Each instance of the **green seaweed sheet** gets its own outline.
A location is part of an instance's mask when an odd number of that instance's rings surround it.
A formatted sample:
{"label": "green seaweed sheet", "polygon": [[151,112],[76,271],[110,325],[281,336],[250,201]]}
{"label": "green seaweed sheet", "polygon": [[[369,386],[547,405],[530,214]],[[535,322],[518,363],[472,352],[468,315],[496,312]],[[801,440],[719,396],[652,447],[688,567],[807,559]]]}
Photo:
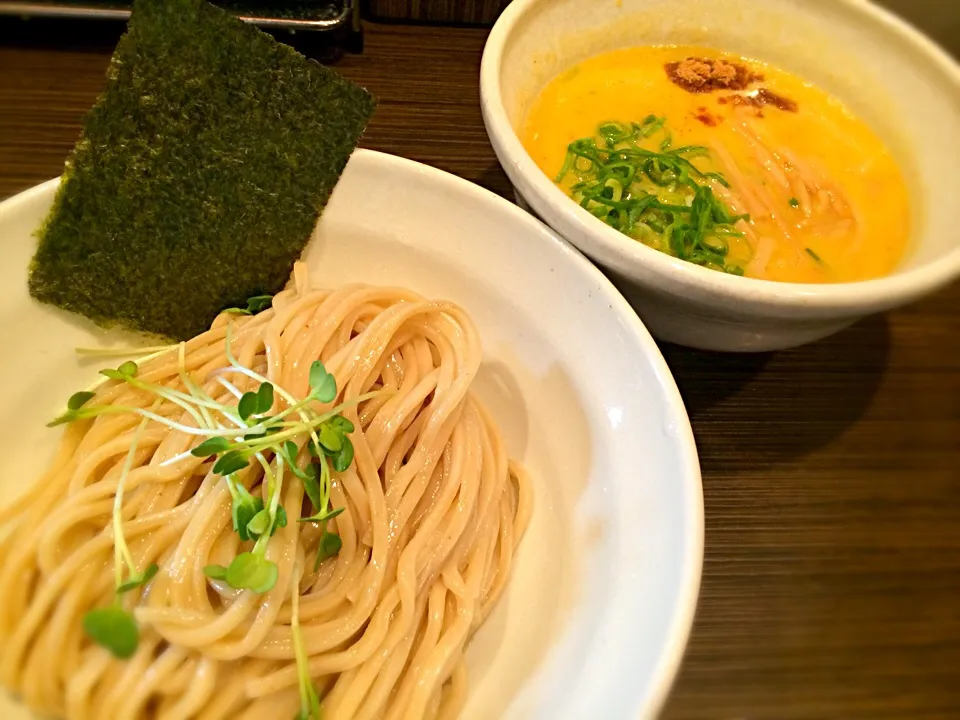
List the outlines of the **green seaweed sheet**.
{"label": "green seaweed sheet", "polygon": [[83,315],[102,325],[117,325],[181,340],[203,332],[221,309],[244,304],[249,296],[275,293],[284,286],[375,106],[375,100],[363,89],[202,0],[136,0],[129,26],[110,63],[106,90],[85,119],[82,135],[69,160],[51,212],[41,232],[29,279],[29,291],[37,299]]}

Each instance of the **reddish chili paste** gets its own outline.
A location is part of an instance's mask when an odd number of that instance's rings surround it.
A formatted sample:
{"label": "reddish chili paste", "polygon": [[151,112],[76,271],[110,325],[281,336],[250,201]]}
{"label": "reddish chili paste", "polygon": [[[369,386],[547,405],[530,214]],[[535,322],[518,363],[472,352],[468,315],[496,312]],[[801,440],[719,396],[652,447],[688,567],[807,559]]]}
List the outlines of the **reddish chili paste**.
{"label": "reddish chili paste", "polygon": [[770,105],[787,112],[797,112],[799,108],[797,103],[793,100],[777,94],[765,88],[761,88],[755,92],[747,95],[733,95],[725,98],[721,98],[717,101],[723,104],[729,102],[736,106],[740,106],[745,105],[760,108]]}
{"label": "reddish chili paste", "polygon": [[694,115],[695,118],[709,127],[715,127],[722,121],[722,117],[713,114],[705,107],[699,107]]}

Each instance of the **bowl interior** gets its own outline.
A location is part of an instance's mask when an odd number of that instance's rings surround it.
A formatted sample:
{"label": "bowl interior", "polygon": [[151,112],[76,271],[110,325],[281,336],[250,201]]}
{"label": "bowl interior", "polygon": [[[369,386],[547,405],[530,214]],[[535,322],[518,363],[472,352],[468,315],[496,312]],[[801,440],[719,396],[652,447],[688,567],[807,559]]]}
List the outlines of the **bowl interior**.
{"label": "bowl interior", "polygon": [[[503,105],[515,133],[521,130],[532,101],[550,79],[583,59],[609,50],[638,45],[685,44],[715,47],[771,63],[792,72],[830,92],[873,127],[898,157],[910,189],[913,212],[913,240],[895,275],[924,266],[957,249],[955,192],[960,176],[960,70],[928,40],[901,21],[863,0],[516,0],[505,17],[518,20],[504,41],[499,76]],[[541,187],[547,180],[526,157]]]}
{"label": "bowl interior", "polygon": [[[456,301],[470,313],[484,338],[484,363],[474,387],[500,424],[511,455],[527,464],[534,480],[535,510],[504,598],[468,648],[470,694],[464,718],[564,718],[649,716],[663,699],[681,655],[692,618],[702,559],[702,504],[696,451],[681,399],[658,350],[631,310],[598,271],[530,216],[487,191],[433,169],[377,153],[357,151],[340,181],[305,257],[318,284],[329,287],[352,283],[403,285],[429,297]],[[119,339],[72,317],[28,299],[25,272],[35,244],[31,235],[44,218],[56,188],[52,181],[0,206],[4,262],[0,266],[0,321],[18,350],[0,357],[0,383],[7,399],[0,410],[0,453],[5,458],[0,488],[8,499],[20,492],[48,461],[59,434],[43,426],[73,391],[88,384],[105,360],[79,363],[72,349]],[[28,715],[0,693],[0,717],[12,720]]]}

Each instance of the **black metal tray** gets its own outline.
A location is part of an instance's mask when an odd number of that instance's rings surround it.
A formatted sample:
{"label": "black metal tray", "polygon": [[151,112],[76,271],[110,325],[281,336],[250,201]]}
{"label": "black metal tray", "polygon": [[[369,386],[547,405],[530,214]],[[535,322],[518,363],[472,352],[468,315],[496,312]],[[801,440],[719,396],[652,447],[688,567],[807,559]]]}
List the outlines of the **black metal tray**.
{"label": "black metal tray", "polygon": [[[264,28],[295,31],[328,31],[343,27],[358,27],[359,13],[353,12],[359,0],[287,0],[283,2],[232,0],[214,0],[214,3],[235,14],[244,20]],[[0,16],[31,18],[110,20],[127,20],[132,2],[121,0],[0,0]]]}

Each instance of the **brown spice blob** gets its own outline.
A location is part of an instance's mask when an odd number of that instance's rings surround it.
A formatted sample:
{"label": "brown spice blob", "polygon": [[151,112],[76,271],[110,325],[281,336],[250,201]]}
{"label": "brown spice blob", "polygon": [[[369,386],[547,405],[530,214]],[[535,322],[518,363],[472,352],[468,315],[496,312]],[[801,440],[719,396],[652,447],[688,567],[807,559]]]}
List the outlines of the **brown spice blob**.
{"label": "brown spice blob", "polygon": [[691,57],[682,61],[665,64],[665,69],[670,80],[680,87],[692,93],[704,93],[723,89],[730,90],[744,90],[753,82],[764,79],[762,75],[754,73],[744,65],[720,59],[713,60],[704,58]]}
{"label": "brown spice blob", "polygon": [[694,117],[701,122],[709,127],[715,127],[722,121],[722,117],[713,114],[705,107],[698,107]]}
{"label": "brown spice blob", "polygon": [[771,105],[781,110],[788,112],[797,112],[799,108],[798,104],[793,100],[777,94],[765,88],[762,88],[757,91],[748,95],[733,95],[725,98],[721,98],[717,101],[723,104],[729,102],[736,106],[750,106],[756,108],[761,108],[767,105]]}

